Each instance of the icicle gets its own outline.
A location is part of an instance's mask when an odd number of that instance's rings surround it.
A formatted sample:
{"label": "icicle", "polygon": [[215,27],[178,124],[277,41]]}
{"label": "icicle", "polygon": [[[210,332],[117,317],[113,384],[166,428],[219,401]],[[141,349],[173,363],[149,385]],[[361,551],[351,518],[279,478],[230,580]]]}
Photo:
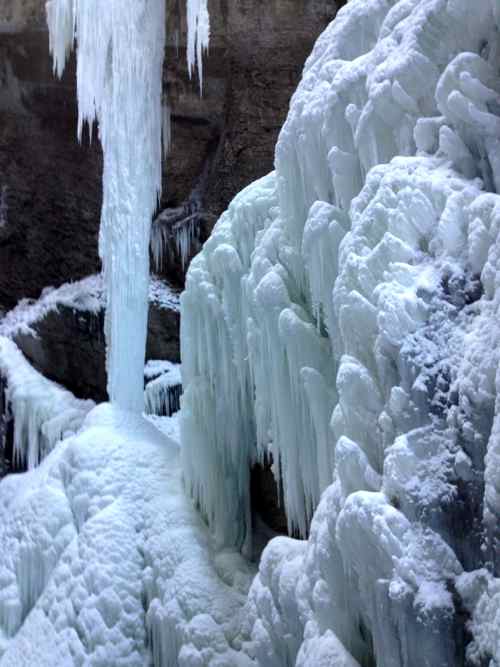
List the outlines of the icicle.
{"label": "icicle", "polygon": [[145,388],[145,410],[147,414],[162,416],[170,416],[180,409],[180,401],[182,393],[182,383],[180,365],[165,361],[151,361],[146,365],[145,372],[145,376],[148,381]]}
{"label": "icicle", "polygon": [[188,38],[187,56],[189,73],[191,77],[196,65],[198,71],[199,83],[201,93],[203,86],[203,52],[208,49],[210,31],[208,7],[208,0],[187,0]]}

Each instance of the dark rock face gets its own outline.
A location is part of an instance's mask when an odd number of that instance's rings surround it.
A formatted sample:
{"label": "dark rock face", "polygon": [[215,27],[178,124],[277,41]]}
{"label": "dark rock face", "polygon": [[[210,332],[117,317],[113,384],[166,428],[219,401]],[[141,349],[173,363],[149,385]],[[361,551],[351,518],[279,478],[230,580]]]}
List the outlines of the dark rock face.
{"label": "dark rock face", "polygon": [[[96,313],[74,309],[61,304],[58,309],[50,312],[42,319],[31,326],[36,335],[19,333],[14,336],[14,340],[26,357],[38,371],[48,378],[64,386],[79,398],[101,402],[107,400],[106,383],[104,325],[104,310]],[[168,359],[177,364],[180,360],[179,337],[180,315],[178,310],[167,308],[152,302],[150,308],[146,359]]]}
{"label": "dark rock face", "polygon": [[75,310],[62,305],[58,310],[49,313],[32,327],[36,334],[35,336],[24,333],[16,334],[14,340],[23,353],[36,369],[46,377],[64,386],[80,398],[90,398],[99,402],[107,400],[106,389],[104,326],[104,312],[95,313]]}
{"label": "dark rock face", "polygon": [[258,514],[263,522],[276,533],[286,535],[288,531],[287,517],[284,508],[282,489],[280,490],[275,477],[272,471],[272,462],[267,460],[262,463],[258,463],[254,465],[251,471],[250,487],[252,511]]}
{"label": "dark rock face", "polygon": [[[205,62],[205,79],[202,99],[196,83],[188,80],[184,55],[185,33],[184,0],[171,0],[169,12],[169,41],[166,54],[164,84],[172,114],[173,147],[165,165],[162,208],[178,208],[190,203],[194,191],[201,222],[195,233],[194,252],[206,237],[217,217],[241,188],[272,169],[275,142],[304,63],[316,37],[334,15],[337,3],[332,0],[243,0],[211,0],[212,36],[210,53]],[[0,220],[0,307],[10,308],[22,297],[37,298],[44,286],[56,286],[98,271],[97,236],[100,215],[102,158],[98,144],[78,146],[76,138],[75,62],[73,57],[61,82],[53,78],[44,13],[44,0],[0,0],[0,194]],[[182,285],[184,272],[176,253],[163,272]],[[179,56],[175,44],[175,26],[180,27]]]}
{"label": "dark rock face", "polygon": [[37,297],[44,286],[60,284],[71,279],[78,279],[99,269],[96,239],[101,201],[101,184],[98,176],[101,170],[101,155],[97,142],[92,146],[79,146],[76,141],[76,107],[74,89],[74,61],[72,61],[63,81],[55,85],[47,53],[48,41],[46,32],[31,30],[22,33],[0,34],[0,186],[4,213],[0,231],[0,305],[11,308],[23,296]]}

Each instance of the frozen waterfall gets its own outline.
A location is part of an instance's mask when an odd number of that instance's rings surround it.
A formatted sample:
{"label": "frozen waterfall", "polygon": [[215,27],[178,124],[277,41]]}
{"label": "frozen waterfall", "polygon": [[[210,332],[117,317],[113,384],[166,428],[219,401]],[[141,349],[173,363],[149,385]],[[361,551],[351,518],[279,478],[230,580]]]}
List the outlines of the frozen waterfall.
{"label": "frozen waterfall", "polygon": [[[170,390],[182,384],[181,447],[139,416],[119,408],[143,409],[142,382],[150,221],[159,191],[161,159],[161,76],[164,40],[164,0],[51,0],[48,11],[56,70],[60,73],[75,37],[78,44],[79,125],[97,118],[105,156],[101,247],[108,289],[108,357],[110,393],[119,406],[82,404],[33,373],[8,341],[0,340],[0,369],[13,386],[8,398],[22,423],[16,447],[25,450],[29,430],[43,431],[28,457],[33,461],[53,447],[39,468],[1,481],[0,495],[0,666],[109,664],[191,667],[498,667],[500,663],[500,142],[500,1],[494,0],[411,0],[350,0],[320,37],[307,63],[276,149],[275,171],[238,193],[190,267],[182,303],[182,367],[149,365],[146,396],[152,412],[166,411]],[[250,493],[251,466],[270,462],[291,535],[272,538],[262,554],[257,575],[239,552],[251,553],[256,519]],[[188,0],[188,66],[195,69],[209,38],[206,1]],[[53,400],[65,402],[67,417],[54,420]]]}
{"label": "frozen waterfall", "polygon": [[[162,108],[162,78],[165,41],[165,0],[85,0],[50,0],[46,6],[55,72],[60,76],[74,41],[77,47],[77,85],[80,140],[87,121],[91,135],[96,119],[104,156],[103,193],[99,250],[104,272],[107,296],[106,323],[108,391],[111,400],[123,408],[141,412],[144,406],[143,377],[148,308],[149,250],[151,223],[161,189],[162,142],[163,115]],[[208,47],[209,26],[206,0],[188,0],[188,63],[190,72],[196,64],[202,84],[202,51]]]}
{"label": "frozen waterfall", "polygon": [[182,301],[182,365],[184,392],[181,422],[183,464],[188,487],[221,544],[248,548],[253,528],[248,478],[253,464],[271,459],[290,526],[308,540],[277,539],[268,545],[250,593],[246,619],[247,652],[263,667],[372,664],[403,667],[500,664],[500,646],[496,625],[500,607],[499,369],[498,311],[500,300],[499,244],[500,12],[497,0],[427,0],[351,0],[317,42],[292,103],[276,149],[276,171],[238,194],[190,268]]}

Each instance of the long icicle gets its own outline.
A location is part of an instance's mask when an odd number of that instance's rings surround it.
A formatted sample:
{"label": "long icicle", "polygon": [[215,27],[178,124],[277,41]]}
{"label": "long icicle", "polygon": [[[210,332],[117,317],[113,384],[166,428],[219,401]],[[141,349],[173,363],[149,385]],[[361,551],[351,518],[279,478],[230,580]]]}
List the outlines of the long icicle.
{"label": "long icicle", "polygon": [[[104,158],[103,181],[103,201],[99,242],[99,251],[103,266],[107,296],[106,325],[108,388],[110,399],[124,409],[143,411],[143,379],[148,310],[149,250],[151,223],[161,189],[162,139],[162,77],[165,46],[165,2],[160,0],[51,0],[47,4],[47,15],[55,73],[60,76],[75,40],[77,44],[77,88],[79,115],[78,130],[80,140],[85,122],[91,126],[97,119]],[[201,80],[201,54],[208,41],[208,14],[205,0],[200,0],[198,10],[192,13],[191,0],[188,0],[188,50],[190,66],[197,62]],[[191,53],[192,43],[200,47]]]}

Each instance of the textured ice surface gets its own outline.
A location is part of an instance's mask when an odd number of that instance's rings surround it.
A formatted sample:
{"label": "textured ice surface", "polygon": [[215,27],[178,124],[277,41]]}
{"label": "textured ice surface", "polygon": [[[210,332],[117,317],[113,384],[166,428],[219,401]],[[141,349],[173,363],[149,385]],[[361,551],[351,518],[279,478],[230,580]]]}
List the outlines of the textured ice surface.
{"label": "textured ice surface", "polygon": [[250,548],[249,469],[254,462],[271,455],[291,528],[309,540],[274,539],[265,552],[247,604],[245,651],[263,665],[377,664],[386,667],[441,667],[466,663],[500,665],[497,623],[500,525],[499,318],[500,297],[499,202],[500,77],[498,70],[500,12],[497,0],[426,0],[351,0],[319,39],[307,64],[276,148],[276,172],[249,187],[234,200],[189,270],[182,306],[183,407],[181,417],[183,464],[188,487],[220,543]]}
{"label": "textured ice surface", "polygon": [[62,442],[34,471],[5,478],[0,484],[0,662],[3,667],[65,667],[83,665],[157,666],[250,665],[248,658],[237,654],[240,612],[253,573],[238,554],[229,551],[213,554],[208,531],[182,490],[178,447],[142,418],[103,404],[90,413],[80,434]]}
{"label": "textured ice surface", "polygon": [[51,0],[47,5],[51,49],[54,59],[54,69],[60,75],[74,40],[77,45],[77,86],[80,139],[86,121],[91,134],[96,119],[104,156],[103,179],[103,200],[99,247],[104,272],[107,298],[106,319],[108,390],[110,398],[124,408],[141,412],[143,407],[142,383],[147,329],[147,299],[149,280],[149,243],[151,222],[161,187],[162,129],[162,72],[165,36],[165,2],[122,1],[78,3],[73,0]]}
{"label": "textured ice surface", "polygon": [[[46,379],[32,367],[14,343],[0,335],[0,375],[5,393],[4,397],[6,414],[2,416],[4,420],[13,420],[13,449],[14,463],[32,468],[53,449],[57,442],[79,430],[87,414],[96,405],[90,400],[79,400],[62,387]],[[6,444],[0,441],[0,448]]]}

